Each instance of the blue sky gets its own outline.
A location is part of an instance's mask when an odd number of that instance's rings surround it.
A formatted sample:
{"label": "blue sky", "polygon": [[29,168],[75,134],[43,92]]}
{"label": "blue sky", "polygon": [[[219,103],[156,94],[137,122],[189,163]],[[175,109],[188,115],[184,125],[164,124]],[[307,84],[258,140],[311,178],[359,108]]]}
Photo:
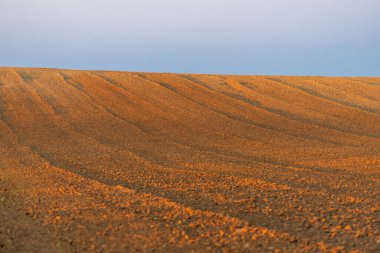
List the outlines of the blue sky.
{"label": "blue sky", "polygon": [[380,76],[380,0],[236,0],[232,1],[214,0],[57,0],[0,0],[0,66],[34,66],[79,69],[98,69],[163,72],[302,75],[365,76]]}

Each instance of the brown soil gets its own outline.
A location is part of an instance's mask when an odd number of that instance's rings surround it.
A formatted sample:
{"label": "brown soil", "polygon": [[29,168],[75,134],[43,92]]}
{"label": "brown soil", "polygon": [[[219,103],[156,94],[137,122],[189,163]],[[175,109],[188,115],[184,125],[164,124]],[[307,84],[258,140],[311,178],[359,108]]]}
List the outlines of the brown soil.
{"label": "brown soil", "polygon": [[239,252],[338,251],[380,252],[380,78],[348,78],[204,75],[58,70],[49,69],[0,68],[0,252]]}

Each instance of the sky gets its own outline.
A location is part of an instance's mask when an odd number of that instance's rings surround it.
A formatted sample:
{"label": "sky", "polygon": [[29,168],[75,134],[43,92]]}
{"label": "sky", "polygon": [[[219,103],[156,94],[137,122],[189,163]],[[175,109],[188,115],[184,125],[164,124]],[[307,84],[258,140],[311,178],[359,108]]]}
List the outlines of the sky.
{"label": "sky", "polygon": [[126,70],[132,71],[197,73],[248,74],[346,76],[380,76],[380,0],[194,0],[0,0],[0,66],[20,66],[78,69]]}

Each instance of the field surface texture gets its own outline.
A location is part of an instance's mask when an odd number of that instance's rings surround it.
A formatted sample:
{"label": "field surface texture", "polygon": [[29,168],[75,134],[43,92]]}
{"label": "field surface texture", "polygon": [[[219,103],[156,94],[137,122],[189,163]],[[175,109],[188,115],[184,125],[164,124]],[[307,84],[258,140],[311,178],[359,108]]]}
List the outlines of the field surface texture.
{"label": "field surface texture", "polygon": [[14,68],[0,68],[0,252],[292,252],[350,252],[380,252],[380,78],[353,78],[199,75]]}

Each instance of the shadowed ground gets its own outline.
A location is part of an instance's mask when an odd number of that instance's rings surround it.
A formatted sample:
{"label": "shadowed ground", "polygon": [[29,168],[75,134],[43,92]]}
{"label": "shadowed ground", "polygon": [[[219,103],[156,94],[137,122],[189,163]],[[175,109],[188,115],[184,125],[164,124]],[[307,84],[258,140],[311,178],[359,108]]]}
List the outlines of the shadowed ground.
{"label": "shadowed ground", "polygon": [[292,251],[357,251],[375,252],[380,250],[380,78],[349,78],[201,75],[61,70],[47,69],[0,68],[0,252],[60,252],[209,251],[253,252]]}

